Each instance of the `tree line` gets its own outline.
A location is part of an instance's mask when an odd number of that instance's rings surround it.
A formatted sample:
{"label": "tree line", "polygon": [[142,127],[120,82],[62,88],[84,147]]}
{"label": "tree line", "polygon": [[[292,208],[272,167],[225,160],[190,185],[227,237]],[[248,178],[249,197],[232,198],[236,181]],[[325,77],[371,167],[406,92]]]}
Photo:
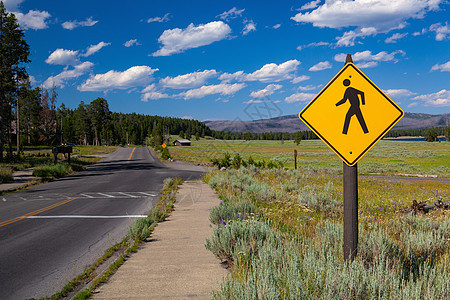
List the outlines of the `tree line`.
{"label": "tree line", "polygon": [[[244,133],[240,133],[217,131],[213,131],[213,137],[218,139],[231,140],[295,140],[293,141],[302,140],[320,139],[313,131],[300,131],[292,133],[286,132],[274,132],[254,133],[248,132]],[[385,137],[399,137],[403,136],[416,137],[424,137],[428,141],[436,141],[438,136],[444,136],[448,141],[449,139],[450,126],[444,127],[436,127],[419,129],[403,130],[391,130],[386,133]]]}
{"label": "tree line", "polygon": [[56,119],[57,127],[55,131],[56,137],[60,139],[58,143],[72,143],[84,145],[123,145],[127,144],[142,145],[147,143],[160,144],[167,142],[171,134],[177,135],[183,132],[189,138],[195,135],[199,137],[211,136],[213,131],[201,121],[169,117],[154,116],[132,113],[124,113],[110,112],[107,100],[103,98],[97,98],[87,105],[82,101],[76,109],[68,109],[63,104],[56,110]]}

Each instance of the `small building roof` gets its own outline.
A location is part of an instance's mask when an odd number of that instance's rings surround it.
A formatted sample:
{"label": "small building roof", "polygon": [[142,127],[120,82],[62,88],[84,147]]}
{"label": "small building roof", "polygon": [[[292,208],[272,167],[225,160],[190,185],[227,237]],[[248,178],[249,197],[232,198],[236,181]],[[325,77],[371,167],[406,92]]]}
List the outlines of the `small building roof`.
{"label": "small building roof", "polygon": [[191,141],[187,139],[178,139],[173,142],[177,142],[177,141],[181,143],[191,143]]}

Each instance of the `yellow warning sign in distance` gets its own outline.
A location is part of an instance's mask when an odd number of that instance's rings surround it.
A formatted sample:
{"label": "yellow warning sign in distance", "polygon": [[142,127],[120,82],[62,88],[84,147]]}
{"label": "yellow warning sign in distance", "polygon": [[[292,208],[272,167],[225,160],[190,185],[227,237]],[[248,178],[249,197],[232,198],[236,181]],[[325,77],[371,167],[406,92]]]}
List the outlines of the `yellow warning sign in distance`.
{"label": "yellow warning sign in distance", "polygon": [[356,164],[368,150],[376,144],[403,116],[404,112],[367,77],[352,63],[347,63],[343,68],[299,114],[299,118],[327,144],[347,165],[352,166]]}

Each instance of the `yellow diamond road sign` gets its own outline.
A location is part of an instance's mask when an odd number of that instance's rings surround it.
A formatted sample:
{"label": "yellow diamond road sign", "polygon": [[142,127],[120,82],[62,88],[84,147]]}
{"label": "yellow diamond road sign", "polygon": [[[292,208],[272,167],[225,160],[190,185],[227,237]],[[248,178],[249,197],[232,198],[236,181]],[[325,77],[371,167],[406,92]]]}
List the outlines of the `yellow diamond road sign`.
{"label": "yellow diamond road sign", "polygon": [[343,68],[299,114],[299,118],[327,144],[347,165],[352,166],[392,128],[403,116],[404,112],[367,77],[352,63],[347,63]]}

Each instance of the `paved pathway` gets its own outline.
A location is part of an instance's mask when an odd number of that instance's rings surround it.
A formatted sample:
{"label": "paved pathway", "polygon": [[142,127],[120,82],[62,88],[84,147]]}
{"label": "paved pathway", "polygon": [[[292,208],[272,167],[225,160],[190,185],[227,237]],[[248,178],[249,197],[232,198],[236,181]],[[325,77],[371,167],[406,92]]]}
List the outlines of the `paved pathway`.
{"label": "paved pathway", "polygon": [[0,192],[7,191],[12,190],[10,191],[17,189],[17,188],[30,182],[30,181],[39,179],[38,177],[34,177],[32,174],[33,172],[33,168],[29,168],[22,170],[13,172],[14,181],[9,183],[0,184]]}
{"label": "paved pathway", "polygon": [[151,237],[151,241],[145,244],[122,265],[106,284],[102,285],[96,291],[92,299],[209,299],[211,289],[216,288],[223,277],[228,275],[228,271],[221,266],[219,260],[215,258],[213,254],[204,247],[205,239],[211,235],[212,229],[209,220],[209,212],[211,208],[219,204],[219,199],[209,186],[200,181],[183,182],[178,194],[174,211],[168,219],[157,226]]}

